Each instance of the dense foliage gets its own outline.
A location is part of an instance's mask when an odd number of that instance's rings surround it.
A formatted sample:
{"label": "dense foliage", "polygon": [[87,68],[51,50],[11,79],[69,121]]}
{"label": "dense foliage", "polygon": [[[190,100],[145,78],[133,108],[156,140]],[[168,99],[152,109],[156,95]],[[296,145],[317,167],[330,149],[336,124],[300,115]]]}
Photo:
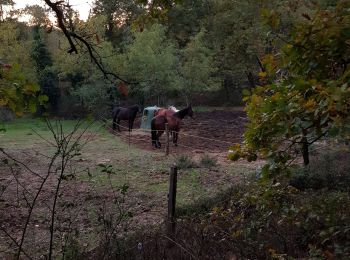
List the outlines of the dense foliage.
{"label": "dense foliage", "polygon": [[[302,20],[303,14],[313,16],[315,4],[322,8],[335,5],[335,1],[324,1],[320,0],[316,3],[297,3],[291,0],[275,1],[219,1],[213,0],[193,1],[189,0],[173,1],[115,1],[95,0],[93,10],[87,21],[80,20],[77,13],[71,9],[66,12],[67,24],[69,28],[83,37],[93,48],[93,52],[104,68],[131,83],[127,86],[129,95],[126,97],[117,92],[118,80],[111,82],[106,80],[99,70],[90,61],[89,53],[81,45],[79,55],[65,55],[69,46],[63,34],[55,29],[48,15],[48,9],[37,5],[29,6],[19,12],[8,12],[0,25],[3,36],[10,41],[0,47],[0,58],[10,64],[19,64],[30,80],[40,85],[41,92],[49,97],[50,113],[62,114],[68,104],[72,109],[89,110],[107,110],[105,103],[138,102],[149,104],[167,105],[169,99],[183,99],[187,102],[198,98],[197,93],[201,94],[200,102],[216,104],[242,104],[241,93],[244,88],[250,89],[259,84],[258,72],[267,70],[270,65],[263,64],[263,57],[269,53],[275,54],[280,51],[281,45],[275,36],[287,38],[292,32],[295,22]],[[92,89],[85,95],[83,89],[87,86],[95,86],[103,97],[97,105]],[[28,24],[17,22],[18,14],[25,14],[30,17]],[[300,35],[295,37],[303,38],[308,32],[305,26]],[[264,60],[275,63],[276,58],[268,55]],[[11,1],[3,1],[1,6],[13,6]],[[212,100],[213,93],[224,101]],[[269,24],[274,26],[273,33],[269,33]],[[273,72],[268,70],[268,78],[272,77]],[[291,51],[302,52],[295,49]]]}
{"label": "dense foliage", "polygon": [[136,96],[137,95],[146,99],[154,97],[159,99],[161,95],[166,97],[168,93],[178,88],[180,84],[180,80],[178,72],[178,60],[174,44],[166,38],[165,28],[159,24],[155,24],[142,32],[133,32],[134,40],[132,44],[128,46],[128,49],[125,55],[126,57],[124,63],[125,72],[128,77],[140,83],[133,90]]}
{"label": "dense foliage", "polygon": [[37,105],[47,101],[47,97],[43,95],[38,95],[39,91],[38,85],[34,83],[27,80],[21,69],[19,65],[10,66],[6,64],[0,64],[0,107],[4,107],[9,109],[14,112],[17,116],[21,116],[25,112],[29,112],[33,113],[37,110]]}
{"label": "dense foliage", "polygon": [[33,28],[34,32],[34,41],[32,53],[32,57],[35,63],[37,77],[40,88],[42,94],[46,95],[49,99],[49,103],[51,107],[52,112],[55,112],[58,108],[58,104],[60,93],[58,87],[58,80],[57,73],[53,70],[52,65],[52,60],[47,48],[40,34],[39,28],[40,27],[36,26]]}
{"label": "dense foliage", "polygon": [[26,112],[35,112],[38,104],[40,104],[47,100],[47,96],[40,95],[39,88],[33,64],[33,61],[28,50],[31,50],[30,33],[27,27],[23,24],[10,21],[5,21],[0,23],[0,96],[0,107],[5,107],[9,109],[19,116]]}
{"label": "dense foliage", "polygon": [[273,161],[265,167],[265,173],[272,173],[277,170],[283,168],[286,163],[295,158],[295,153],[302,153],[305,165],[309,163],[309,146],[325,136],[337,136],[349,140],[350,84],[350,71],[349,67],[350,47],[349,41],[350,37],[350,23],[349,1],[340,1],[337,6],[318,10],[313,14],[304,14],[304,21],[296,25],[288,41],[279,52],[266,55],[263,61],[266,71],[259,74],[266,84],[255,88],[252,93],[245,98],[247,105],[246,109],[250,120],[245,133],[246,147],[231,155],[233,159],[245,156],[255,160],[257,152]]}
{"label": "dense foliage", "polygon": [[[266,38],[267,28],[260,17],[261,8],[271,6],[263,1],[258,3],[241,1],[234,3],[227,1],[153,1],[147,4],[143,1],[113,1],[95,0],[92,14],[87,21],[80,21],[75,11],[66,12],[68,27],[83,37],[93,48],[93,52],[104,68],[117,74],[128,82],[129,96],[125,97],[117,93],[118,80],[111,82],[106,80],[99,70],[90,61],[89,53],[81,45],[79,55],[67,55],[68,44],[63,34],[55,29],[46,9],[37,5],[26,7],[21,13],[30,16],[28,24],[17,22],[17,13],[12,13],[0,24],[2,33],[8,32],[7,37],[12,37],[12,44],[5,44],[0,49],[0,58],[11,64],[17,63],[14,57],[21,57],[21,66],[31,80],[39,84],[42,94],[49,96],[50,113],[61,114],[68,104],[73,109],[107,109],[102,103],[121,103],[126,99],[130,102],[141,102],[149,104],[167,105],[168,99],[181,98],[189,102],[200,92],[204,102],[208,100],[220,105],[222,101],[210,100],[214,91],[228,103],[241,104],[241,88],[254,87],[260,67],[259,60],[267,44]],[[97,86],[97,92],[104,91],[103,98],[98,106],[94,96],[83,91],[86,86]],[[20,35],[8,33],[15,29]],[[258,17],[252,22],[251,17]]]}

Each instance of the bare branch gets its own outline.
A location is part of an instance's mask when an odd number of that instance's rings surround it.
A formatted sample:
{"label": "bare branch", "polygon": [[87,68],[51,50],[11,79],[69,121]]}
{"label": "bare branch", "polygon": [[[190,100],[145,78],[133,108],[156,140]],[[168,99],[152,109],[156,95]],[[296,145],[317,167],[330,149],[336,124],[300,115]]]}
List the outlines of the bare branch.
{"label": "bare branch", "polygon": [[[90,124],[86,127],[76,137],[75,135],[83,123],[80,121],[76,124],[69,134],[65,134],[61,123],[56,124],[57,132],[55,133],[52,125],[49,120],[47,123],[50,130],[54,136],[59,153],[59,164],[60,162],[58,181],[55,190],[51,216],[50,232],[50,236],[49,253],[48,258],[52,259],[55,221],[56,215],[56,208],[58,201],[61,184],[64,179],[64,177],[68,163],[75,157],[77,156],[80,147],[80,143],[83,136],[87,130],[93,123]],[[74,135],[74,141],[72,139]]]}
{"label": "bare branch", "polygon": [[11,160],[18,164],[22,166],[29,172],[39,178],[43,180],[44,178],[37,173],[31,169],[24,163],[18,160],[6,152],[5,151],[3,148],[0,148],[0,152],[2,153]]}
{"label": "bare branch", "polygon": [[[0,231],[1,231],[9,238],[10,238],[11,241],[18,247],[19,245],[15,238],[12,237],[6,230],[6,229],[0,226]],[[34,259],[32,258],[23,250],[22,249],[23,254],[29,259]]]}
{"label": "bare branch", "polygon": [[[64,1],[53,2],[50,0],[45,0],[45,3],[55,12],[58,26],[62,31],[67,39],[69,43],[70,47],[68,51],[69,54],[75,53],[78,54],[78,50],[76,45],[79,45],[77,41],[74,44],[74,40],[77,40],[84,45],[87,49],[89,54],[92,61],[98,68],[103,74],[106,79],[111,81],[110,76],[115,77],[113,78],[124,82],[128,84],[138,84],[138,82],[130,82],[116,74],[112,72],[105,69],[102,63],[96,56],[94,53],[95,52],[93,47],[90,43],[86,41],[86,39],[78,34],[72,30],[67,29],[65,22],[65,18],[63,10],[64,4],[63,6]],[[70,6],[65,6],[68,7]]]}

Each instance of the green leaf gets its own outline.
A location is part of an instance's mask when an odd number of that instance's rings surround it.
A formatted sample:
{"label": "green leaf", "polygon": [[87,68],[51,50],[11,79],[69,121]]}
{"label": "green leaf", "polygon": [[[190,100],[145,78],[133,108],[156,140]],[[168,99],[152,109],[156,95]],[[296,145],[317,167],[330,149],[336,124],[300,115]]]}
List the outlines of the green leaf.
{"label": "green leaf", "polygon": [[29,111],[32,113],[36,112],[37,105],[35,101],[36,100],[30,100],[28,106]]}
{"label": "green leaf", "polygon": [[48,101],[49,100],[48,96],[44,95],[39,95],[38,98],[39,103],[42,104]]}

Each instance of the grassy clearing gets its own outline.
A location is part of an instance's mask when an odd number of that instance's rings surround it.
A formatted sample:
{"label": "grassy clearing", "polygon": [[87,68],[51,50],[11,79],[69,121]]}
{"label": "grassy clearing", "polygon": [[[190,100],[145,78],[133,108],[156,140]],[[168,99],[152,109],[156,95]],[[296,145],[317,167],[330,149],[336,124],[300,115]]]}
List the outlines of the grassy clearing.
{"label": "grassy clearing", "polygon": [[[97,245],[101,231],[103,227],[109,220],[100,222],[101,217],[105,218],[118,219],[118,205],[113,202],[113,193],[119,194],[123,188],[128,187],[122,207],[131,215],[124,220],[129,225],[128,230],[136,229],[161,224],[167,211],[167,203],[168,183],[170,166],[179,161],[179,155],[167,157],[162,153],[139,149],[129,145],[107,131],[102,123],[94,123],[87,121],[82,124],[83,127],[92,124],[83,137],[83,141],[89,141],[83,148],[81,155],[74,159],[74,166],[78,169],[74,181],[65,183],[64,194],[60,199],[62,207],[67,207],[71,210],[76,210],[75,214],[77,235],[71,234],[80,246],[86,243],[85,251],[93,250]],[[184,156],[185,160],[184,167],[180,168],[178,174],[177,205],[180,214],[184,212],[203,211],[203,206],[195,207],[193,206],[205,204],[204,208],[209,207],[207,201],[216,201],[217,194],[224,193],[241,178],[241,174],[252,171],[244,166],[231,166],[227,164],[218,163],[210,157],[206,156],[202,158],[191,158],[192,165],[186,164],[188,157]],[[0,134],[0,146],[19,159],[25,161],[31,168],[43,173],[47,166],[47,160],[36,152],[49,156],[56,150],[47,141],[53,140],[51,134],[44,121],[37,119],[20,119],[5,124],[6,131]],[[39,232],[44,234],[47,230],[47,213],[44,208],[39,208],[35,219],[41,222]],[[12,221],[18,222],[27,214],[26,207],[17,209],[15,216]],[[70,120],[63,120],[62,127],[68,132],[73,128],[78,121]],[[11,173],[1,170],[6,168],[0,161],[0,171],[5,173],[1,176],[7,183],[11,177]],[[7,190],[9,200],[16,197],[16,187],[9,193],[11,189]],[[1,210],[5,211],[8,204],[5,200],[0,206],[0,218]],[[50,187],[43,196],[51,199]],[[70,211],[65,211],[64,217],[71,220]],[[31,185],[32,179],[24,180],[24,185]],[[100,209],[105,207],[106,214],[102,216]],[[108,173],[102,171],[108,168]]]}
{"label": "grassy clearing", "polygon": [[[82,128],[90,126],[86,134],[86,138],[92,139],[85,146],[81,156],[78,158],[77,163],[80,167],[89,169],[79,174],[78,178],[83,182],[92,182],[102,188],[106,186],[111,185],[118,187],[126,183],[134,190],[141,191],[152,198],[157,197],[163,200],[163,205],[165,204],[168,187],[168,176],[170,165],[178,161],[178,157],[166,157],[160,153],[155,153],[130,147],[115,136],[106,131],[102,123],[94,123],[90,121],[82,122]],[[213,190],[220,189],[222,185],[219,181],[210,183],[207,180],[212,178],[213,173],[216,177],[213,179],[220,179],[221,175],[233,176],[242,170],[222,165],[215,165],[215,172],[205,166],[201,169],[200,162],[195,162],[198,168],[186,167],[180,170],[178,181],[178,205],[183,206],[194,200],[204,197],[212,195]],[[50,141],[51,134],[44,120],[26,118],[28,119],[19,119],[5,124],[6,132],[2,133],[0,138],[1,146],[6,149],[25,150],[29,149],[32,151],[37,150],[47,154],[52,150],[43,138]],[[74,128],[77,121],[73,120],[63,120],[61,122],[63,127],[67,132]],[[110,165],[113,169],[113,173],[109,177],[105,174],[101,173],[101,165]],[[35,164],[40,165],[40,160]],[[53,124],[55,127],[55,120]]]}
{"label": "grassy clearing", "polygon": [[[0,133],[0,140],[2,145],[7,148],[16,147],[16,146],[26,148],[33,145],[38,145],[45,142],[44,138],[48,140],[53,137],[47,126],[46,121],[43,119],[21,118],[13,121],[7,122],[3,124],[4,132]],[[77,120],[65,120],[59,121],[51,120],[54,127],[59,127],[55,122],[60,122],[63,128],[67,133],[73,129],[78,122]],[[89,133],[102,133],[103,129],[97,124],[95,124],[91,121],[81,121],[81,129],[89,127]]]}

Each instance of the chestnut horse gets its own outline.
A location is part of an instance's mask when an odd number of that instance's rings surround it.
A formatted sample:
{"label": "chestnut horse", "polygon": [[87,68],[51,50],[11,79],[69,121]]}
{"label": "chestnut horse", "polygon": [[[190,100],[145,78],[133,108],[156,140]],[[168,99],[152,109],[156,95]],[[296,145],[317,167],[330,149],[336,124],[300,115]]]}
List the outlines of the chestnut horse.
{"label": "chestnut horse", "polygon": [[118,131],[120,131],[120,127],[119,126],[120,120],[128,120],[128,123],[129,131],[132,131],[134,121],[138,112],[142,110],[140,106],[136,105],[134,105],[126,108],[122,107],[117,107],[113,108],[112,114],[113,116],[113,130],[115,130],[117,125]]}
{"label": "chestnut horse", "polygon": [[193,118],[193,112],[191,104],[189,106],[170,115],[166,115],[168,114],[166,113],[163,115],[159,114],[152,119],[151,124],[152,144],[155,148],[159,148],[161,147],[161,143],[159,142],[159,138],[163,133],[165,130],[165,125],[167,122],[168,126],[168,130],[173,133],[173,142],[175,146],[177,146],[178,134],[180,127],[181,120],[186,116],[191,116],[189,117]]}
{"label": "chestnut horse", "polygon": [[159,109],[155,111],[154,116],[161,115],[169,116],[175,114],[173,113],[180,111],[178,110],[177,110],[175,106],[170,106],[166,109],[167,108],[159,108]]}

